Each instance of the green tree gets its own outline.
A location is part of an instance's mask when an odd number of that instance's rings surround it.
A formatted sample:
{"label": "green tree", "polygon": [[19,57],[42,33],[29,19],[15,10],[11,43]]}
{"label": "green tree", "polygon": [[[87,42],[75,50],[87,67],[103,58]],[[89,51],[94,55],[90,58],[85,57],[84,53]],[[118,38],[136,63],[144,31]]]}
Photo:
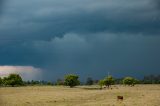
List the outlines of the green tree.
{"label": "green tree", "polygon": [[0,87],[2,84],[2,78],[0,76]]}
{"label": "green tree", "polygon": [[102,89],[102,87],[104,84],[104,80],[99,80],[98,85],[99,83],[100,89]]}
{"label": "green tree", "polygon": [[107,76],[103,81],[104,81],[104,85],[106,85],[109,89],[110,86],[114,84],[114,78],[110,75],[111,76]]}
{"label": "green tree", "polygon": [[91,77],[88,77],[86,81],[86,85],[93,85],[93,81]]}
{"label": "green tree", "polygon": [[131,86],[133,86],[138,83],[138,80],[132,77],[125,77],[123,80],[123,84]]}
{"label": "green tree", "polygon": [[4,85],[9,85],[13,87],[16,85],[22,85],[23,83],[21,76],[18,74],[11,74],[7,77],[4,77],[3,81]]}
{"label": "green tree", "polygon": [[80,84],[79,79],[78,81],[79,76],[78,75],[70,74],[68,75],[66,75],[65,78],[64,83],[66,86],[70,86],[71,88],[75,86]]}
{"label": "green tree", "polygon": [[52,85],[52,82],[48,81],[50,82],[47,82],[47,85]]}

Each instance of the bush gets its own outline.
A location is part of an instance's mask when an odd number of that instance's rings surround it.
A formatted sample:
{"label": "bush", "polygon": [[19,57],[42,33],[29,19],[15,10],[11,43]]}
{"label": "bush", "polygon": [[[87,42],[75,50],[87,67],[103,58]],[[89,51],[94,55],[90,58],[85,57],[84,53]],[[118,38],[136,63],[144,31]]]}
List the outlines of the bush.
{"label": "bush", "polygon": [[108,76],[102,81],[104,81],[104,85],[106,85],[109,89],[110,86],[114,84],[114,78],[112,76]]}
{"label": "bush", "polygon": [[0,76],[0,87],[2,84],[2,80]]}
{"label": "bush", "polygon": [[123,80],[123,84],[131,86],[133,86],[138,83],[138,80],[132,77],[125,77]]}
{"label": "bush", "polygon": [[79,79],[78,81],[79,76],[78,75],[70,74],[68,75],[67,76],[66,74],[64,83],[66,86],[70,86],[71,88],[75,86],[80,84]]}
{"label": "bush", "polygon": [[113,85],[115,81],[113,77],[111,76],[107,76],[105,79],[101,80],[99,80],[98,84],[100,85],[100,89],[102,89],[103,84],[104,85],[108,87],[108,88],[112,85]]}
{"label": "bush", "polygon": [[47,82],[47,85],[53,85],[52,82]]}
{"label": "bush", "polygon": [[102,87],[104,84],[104,80],[99,80],[98,85],[99,83],[100,89],[102,89]]}
{"label": "bush", "polygon": [[20,86],[18,85],[23,85],[23,82],[21,76],[17,74],[11,74],[7,77],[4,77],[3,79],[3,83],[4,85],[8,85],[14,87],[15,85]]}

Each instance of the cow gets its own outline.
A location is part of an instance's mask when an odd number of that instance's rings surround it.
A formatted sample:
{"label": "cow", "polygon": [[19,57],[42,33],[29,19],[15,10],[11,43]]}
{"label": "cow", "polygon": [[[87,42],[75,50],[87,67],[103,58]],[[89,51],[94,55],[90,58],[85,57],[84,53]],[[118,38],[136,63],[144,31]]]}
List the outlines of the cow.
{"label": "cow", "polygon": [[123,102],[123,96],[117,96],[117,100],[122,100]]}

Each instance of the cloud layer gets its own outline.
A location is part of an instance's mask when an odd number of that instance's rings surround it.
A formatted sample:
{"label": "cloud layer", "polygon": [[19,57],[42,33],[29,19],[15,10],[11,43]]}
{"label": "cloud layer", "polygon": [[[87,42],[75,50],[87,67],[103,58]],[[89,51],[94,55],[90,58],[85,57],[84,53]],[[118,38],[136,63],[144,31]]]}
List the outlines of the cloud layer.
{"label": "cloud layer", "polygon": [[23,80],[40,80],[42,75],[41,74],[41,69],[35,68],[31,66],[0,66],[0,77],[5,77],[9,75],[10,74],[14,74],[12,73],[16,74],[14,73],[19,74],[22,76]]}
{"label": "cloud layer", "polygon": [[76,73],[82,77],[92,76],[96,78],[101,78],[109,71],[116,76],[130,75],[141,76],[152,73],[155,74],[159,73],[160,67],[158,63],[160,63],[160,48],[159,50],[160,40],[160,4],[158,0],[120,0],[122,1],[116,0],[83,0],[79,1],[71,0],[66,1],[64,0],[30,0],[26,1],[12,0],[6,0],[1,2],[0,20],[0,59],[1,57],[0,65],[29,66],[42,68],[43,78],[53,80],[67,73]]}

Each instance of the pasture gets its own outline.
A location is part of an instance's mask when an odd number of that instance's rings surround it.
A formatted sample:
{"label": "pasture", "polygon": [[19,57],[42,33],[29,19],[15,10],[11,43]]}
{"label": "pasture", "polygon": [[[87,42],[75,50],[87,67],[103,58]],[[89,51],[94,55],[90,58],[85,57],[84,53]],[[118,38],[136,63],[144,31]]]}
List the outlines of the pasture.
{"label": "pasture", "polygon": [[[99,86],[80,86],[73,88],[66,87],[62,86],[37,86],[17,87],[1,87],[0,90],[0,106],[160,106],[160,85],[137,85],[133,87],[126,86],[120,85],[115,85],[111,87],[113,88],[111,89],[107,89],[99,90]],[[123,101],[121,100],[117,100],[117,96],[123,96]]]}

